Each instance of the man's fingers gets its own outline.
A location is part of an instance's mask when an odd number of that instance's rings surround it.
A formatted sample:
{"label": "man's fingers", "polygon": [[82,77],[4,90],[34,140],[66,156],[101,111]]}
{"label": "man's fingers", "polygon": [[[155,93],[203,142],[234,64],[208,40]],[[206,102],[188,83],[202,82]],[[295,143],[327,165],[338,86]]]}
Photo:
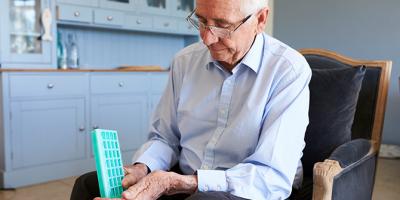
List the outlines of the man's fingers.
{"label": "man's fingers", "polygon": [[134,173],[135,169],[134,170],[133,166],[125,166],[123,167],[124,173],[125,175],[129,174]]}
{"label": "man's fingers", "polygon": [[122,193],[122,197],[125,199],[134,199],[135,197],[135,196],[131,191],[127,190]]}
{"label": "man's fingers", "polygon": [[139,179],[135,173],[130,173],[132,174],[128,174],[123,178],[122,183],[123,188],[128,188],[133,185],[137,183]]}

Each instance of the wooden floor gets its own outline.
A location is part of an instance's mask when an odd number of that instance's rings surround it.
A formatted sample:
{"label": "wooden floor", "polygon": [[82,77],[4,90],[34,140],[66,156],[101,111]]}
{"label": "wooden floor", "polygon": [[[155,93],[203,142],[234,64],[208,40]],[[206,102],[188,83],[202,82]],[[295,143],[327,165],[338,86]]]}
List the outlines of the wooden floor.
{"label": "wooden floor", "polygon": [[[0,190],[0,200],[69,200],[70,193],[76,177],[71,177],[64,179],[50,182],[26,187],[19,188],[15,190],[9,191],[4,191]],[[378,164],[378,168],[374,191],[373,200],[400,200],[400,160],[379,159]]]}

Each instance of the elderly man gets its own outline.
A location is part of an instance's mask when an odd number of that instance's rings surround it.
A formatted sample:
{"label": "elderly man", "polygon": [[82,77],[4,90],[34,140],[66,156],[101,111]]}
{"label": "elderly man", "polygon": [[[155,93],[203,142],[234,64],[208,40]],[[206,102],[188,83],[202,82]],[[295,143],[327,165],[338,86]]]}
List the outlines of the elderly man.
{"label": "elderly man", "polygon": [[[302,169],[300,160],[304,146],[304,135],[308,123],[309,85],[311,71],[305,59],[297,52],[281,42],[263,33],[266,25],[268,13],[268,0],[197,0],[195,9],[187,18],[190,23],[199,30],[202,41],[186,48],[177,54],[171,65],[170,76],[167,87],[153,116],[148,141],[139,149],[134,158],[134,164],[125,168],[127,173],[122,183],[126,190],[122,194],[122,199],[191,199],[285,199],[290,195],[292,188],[301,185]],[[93,192],[89,195],[91,188],[97,187],[95,173],[81,176],[76,182],[72,197],[76,199],[90,198],[98,193]]]}

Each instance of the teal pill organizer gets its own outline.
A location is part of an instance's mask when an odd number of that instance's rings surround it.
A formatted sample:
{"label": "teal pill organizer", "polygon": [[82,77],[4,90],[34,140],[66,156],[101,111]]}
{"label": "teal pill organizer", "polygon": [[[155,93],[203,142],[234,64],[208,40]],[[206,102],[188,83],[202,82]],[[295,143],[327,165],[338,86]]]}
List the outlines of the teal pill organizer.
{"label": "teal pill organizer", "polygon": [[92,131],[92,140],[93,146],[94,156],[96,163],[97,174],[98,178],[99,186],[101,197],[112,198],[120,198],[123,191],[122,185],[121,183],[124,176],[123,167],[120,149],[117,132],[113,130],[96,129]]}

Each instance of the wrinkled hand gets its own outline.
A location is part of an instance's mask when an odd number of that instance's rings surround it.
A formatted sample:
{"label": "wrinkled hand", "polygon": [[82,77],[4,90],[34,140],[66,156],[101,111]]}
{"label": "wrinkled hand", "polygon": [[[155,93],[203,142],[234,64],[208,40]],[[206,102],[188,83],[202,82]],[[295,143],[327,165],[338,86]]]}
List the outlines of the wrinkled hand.
{"label": "wrinkled hand", "polygon": [[[142,175],[147,173],[147,168],[144,164],[146,170],[141,173],[137,174],[137,170],[133,169],[131,172],[129,169],[125,169],[127,174],[126,175],[122,182],[124,187],[129,186],[127,190],[122,193],[122,200],[155,200],[163,195],[170,195],[178,193],[184,193],[191,194],[195,192],[197,188],[197,176],[193,175],[180,175],[174,172],[156,171],[144,176]],[[93,200],[119,200],[117,199],[108,199],[96,198]]]}
{"label": "wrinkled hand", "polygon": [[177,178],[177,174],[172,172],[156,171],[151,173],[132,186],[122,193],[122,198],[129,200],[154,200],[160,198],[164,194],[173,194],[171,190],[173,187],[173,183]]}

